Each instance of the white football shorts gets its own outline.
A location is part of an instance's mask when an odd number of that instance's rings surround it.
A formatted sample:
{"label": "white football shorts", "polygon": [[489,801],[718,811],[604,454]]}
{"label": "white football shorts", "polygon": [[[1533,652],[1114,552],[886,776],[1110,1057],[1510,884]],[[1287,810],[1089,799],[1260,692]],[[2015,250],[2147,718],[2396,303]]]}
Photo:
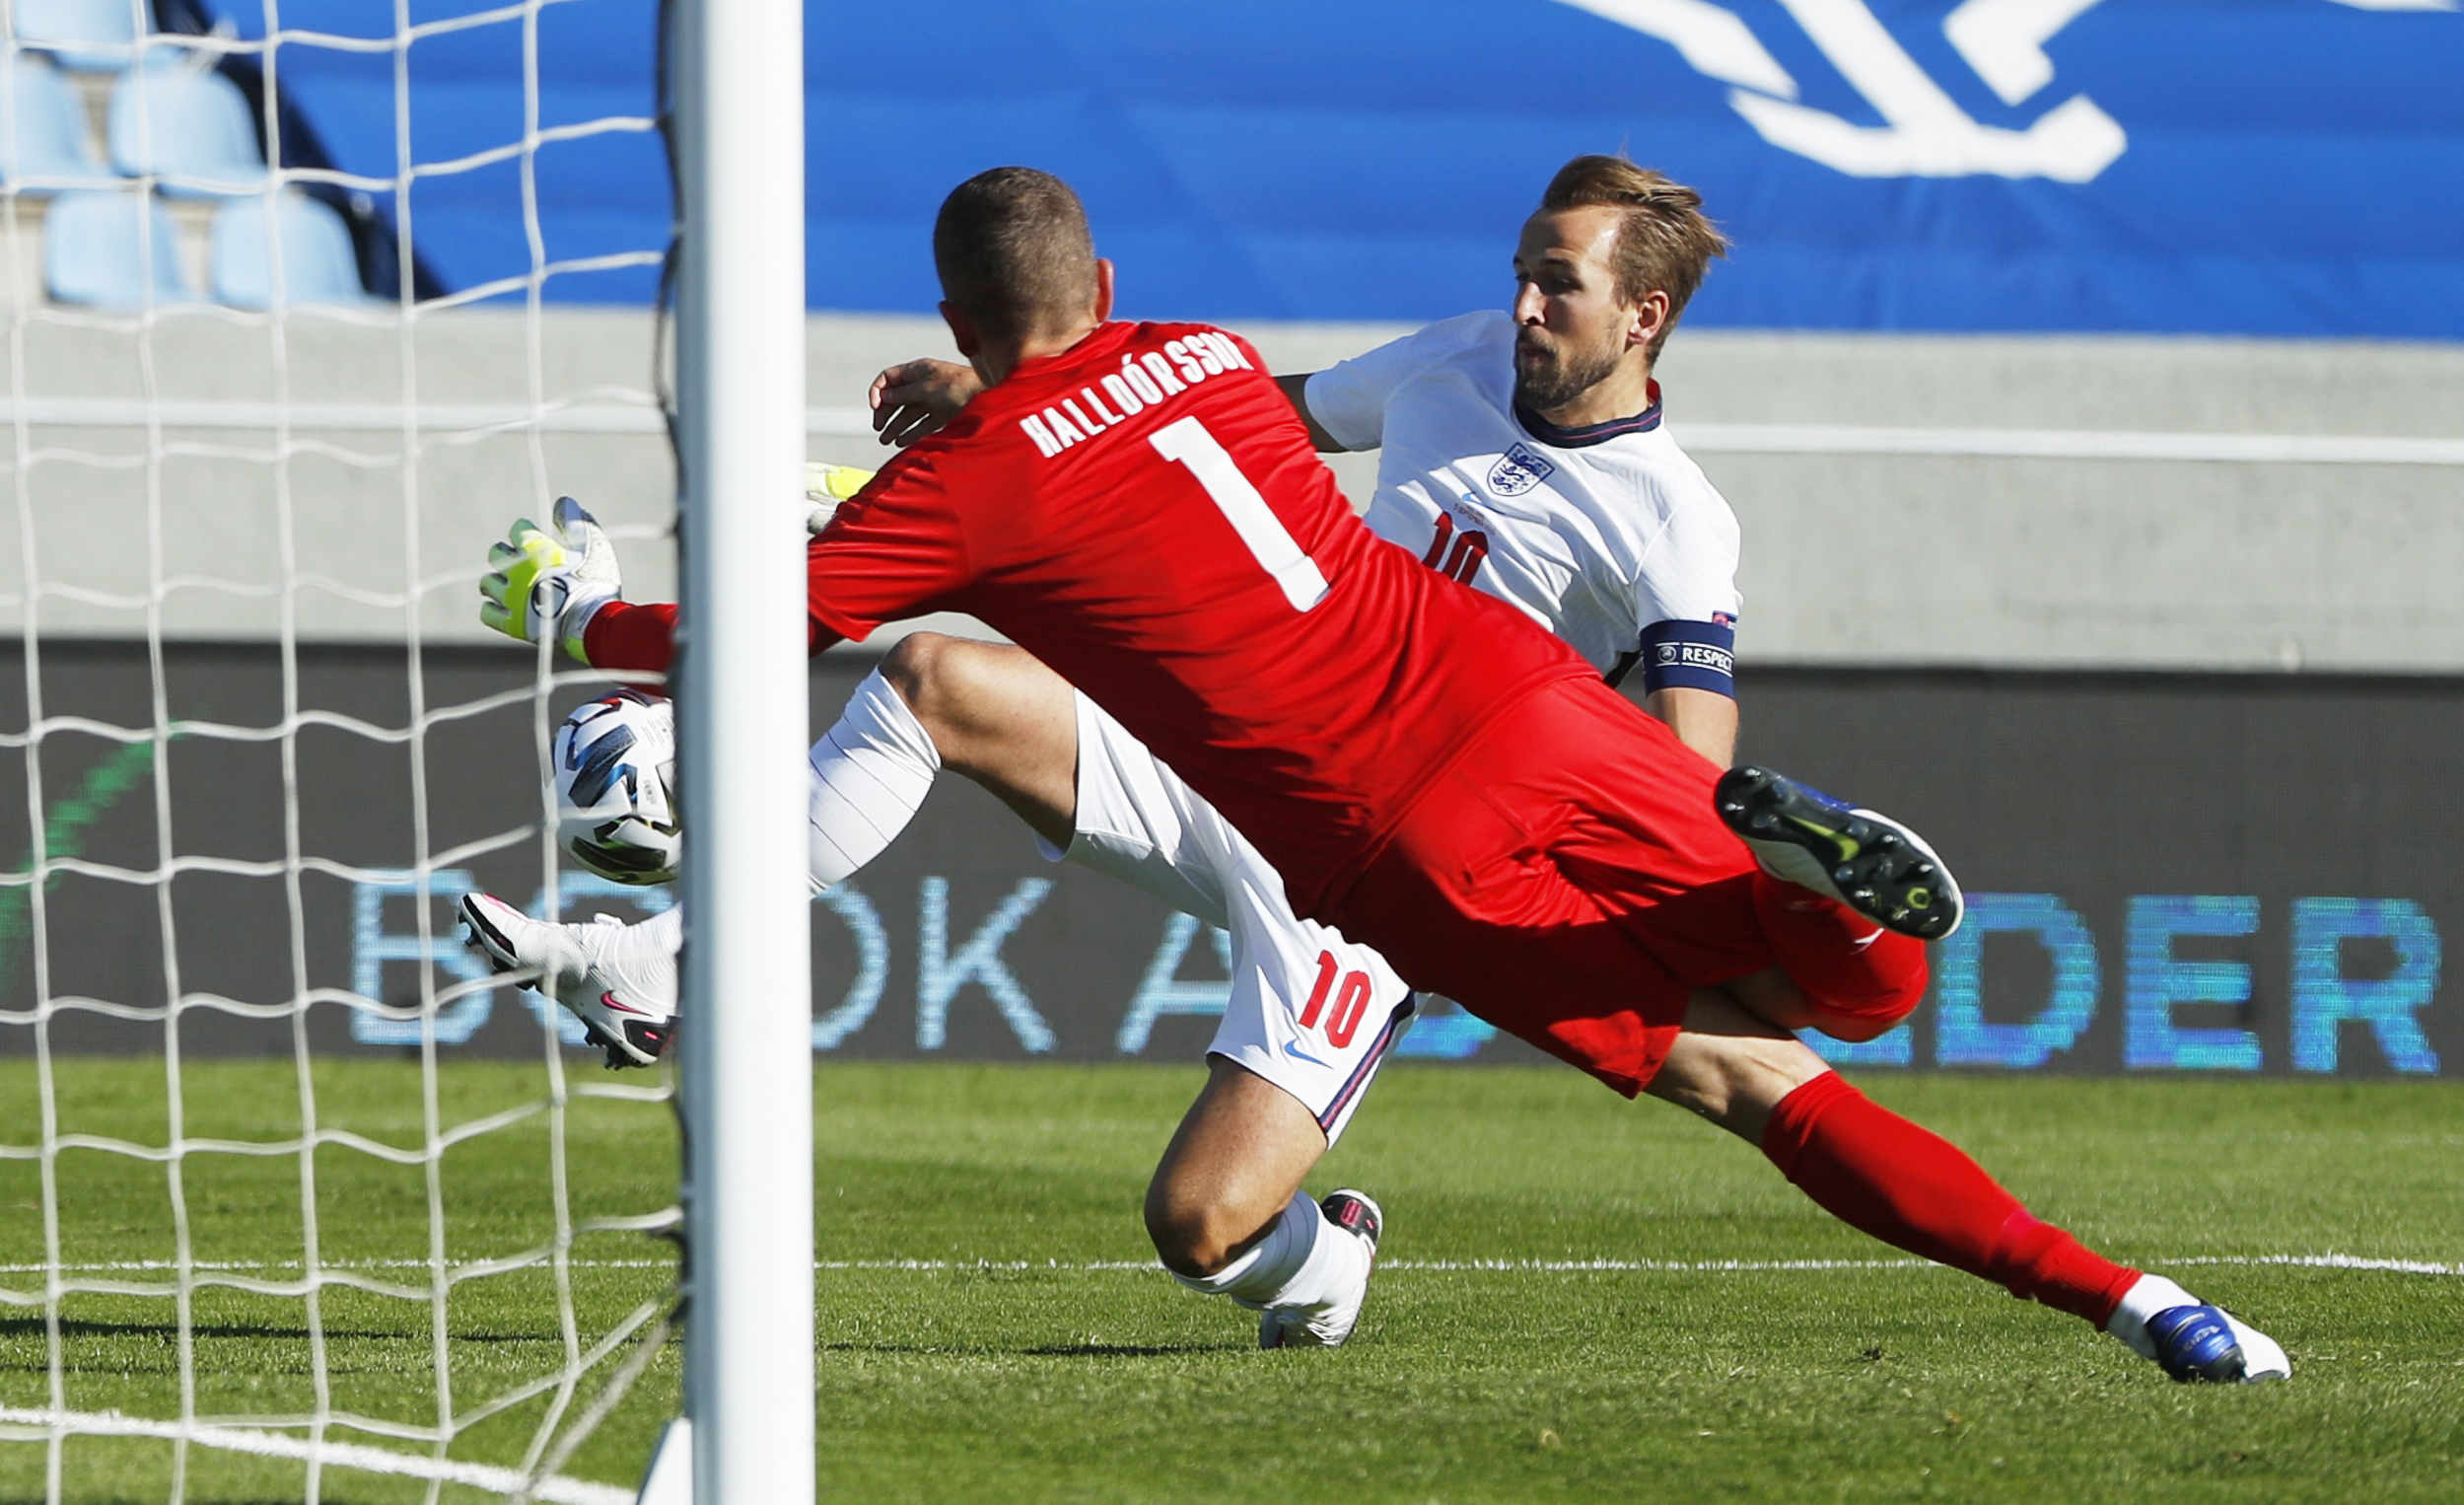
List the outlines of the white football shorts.
{"label": "white football shorts", "polygon": [[1232,983],[1227,1008],[1210,1049],[1285,1090],[1310,1110],[1331,1144],[1338,1138],[1377,1069],[1416,1012],[1416,998],[1377,952],[1292,912],[1277,871],[1222,816],[1099,706],[1077,692],[1078,766],[1075,834],[1066,853],[1037,840],[1047,858],[1066,858],[1105,872],[1232,935]]}

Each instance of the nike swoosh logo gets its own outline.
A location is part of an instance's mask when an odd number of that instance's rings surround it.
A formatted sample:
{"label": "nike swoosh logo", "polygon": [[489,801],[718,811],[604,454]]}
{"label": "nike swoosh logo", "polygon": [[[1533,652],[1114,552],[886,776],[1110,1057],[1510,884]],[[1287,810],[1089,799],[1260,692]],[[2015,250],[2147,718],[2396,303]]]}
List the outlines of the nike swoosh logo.
{"label": "nike swoosh logo", "polygon": [[1302,1050],[1295,1043],[1287,1042],[1283,1047],[1285,1053],[1298,1059],[1323,1067],[1330,1064]]}
{"label": "nike swoosh logo", "polygon": [[610,991],[603,991],[600,1001],[603,1006],[615,1011],[648,1017],[648,1011],[623,1003]]}
{"label": "nike swoosh logo", "polygon": [[1879,939],[1886,931],[1881,927],[1877,927],[1875,931],[1868,935],[1853,942],[1854,949],[1861,951],[1867,949]]}
{"label": "nike swoosh logo", "polygon": [[1791,822],[1801,829],[1830,842],[1837,848],[1838,855],[1833,862],[1845,862],[1854,858],[1862,848],[1860,843],[1842,831],[1797,817],[1790,817]]}

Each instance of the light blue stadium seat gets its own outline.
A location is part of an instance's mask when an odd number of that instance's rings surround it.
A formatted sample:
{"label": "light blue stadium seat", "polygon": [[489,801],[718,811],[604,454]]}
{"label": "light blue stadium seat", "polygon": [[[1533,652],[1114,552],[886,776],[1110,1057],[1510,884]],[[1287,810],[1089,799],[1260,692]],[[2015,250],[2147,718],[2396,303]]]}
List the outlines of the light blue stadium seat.
{"label": "light blue stadium seat", "polygon": [[127,0],[14,0],[12,7],[16,36],[21,43],[50,52],[62,66],[85,72],[120,72],[133,64],[138,34],[136,7]]}
{"label": "light blue stadium seat", "polygon": [[272,215],[282,255],[282,296],[278,301],[272,251],[276,239],[268,235],[267,196],[232,200],[217,210],[212,233],[212,293],[217,302],[238,308],[268,309],[280,301],[293,305],[355,305],[370,302],[361,282],[351,235],[340,214],[328,204],[294,190],[271,195]]}
{"label": "light blue stadium seat", "polygon": [[119,311],[197,301],[179,266],[176,230],[167,210],[137,190],[122,189],[65,192],[54,197],[43,220],[43,258],[47,291],[57,301]]}
{"label": "light blue stadium seat", "polygon": [[113,179],[92,144],[86,113],[73,86],[38,55],[20,52],[9,73],[10,108],[0,119],[0,181],[24,192],[48,192],[75,186],[101,186]]}
{"label": "light blue stadium seat", "polygon": [[149,53],[146,65],[129,71],[113,88],[107,131],[112,164],[125,176],[156,175],[163,193],[179,198],[262,192],[267,176],[246,100],[235,83],[218,73],[195,69],[188,54],[165,47]]}

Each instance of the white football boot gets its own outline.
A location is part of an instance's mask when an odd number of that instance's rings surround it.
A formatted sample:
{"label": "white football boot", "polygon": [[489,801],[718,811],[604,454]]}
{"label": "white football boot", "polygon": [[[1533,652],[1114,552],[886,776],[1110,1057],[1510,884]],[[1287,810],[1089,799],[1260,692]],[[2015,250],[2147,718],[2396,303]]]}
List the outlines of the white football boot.
{"label": "white football boot", "polygon": [[646,921],[629,925],[603,913],[588,924],[539,921],[490,895],[465,896],[458,905],[467,944],[501,973],[529,973],[524,983],[553,999],[581,1020],[593,1042],[604,1047],[609,1068],[651,1065],[666,1051],[672,1038],[678,999],[677,955],[680,949],[681,909],[672,908]]}
{"label": "white football boot", "polygon": [[2279,1343],[2222,1308],[2202,1302],[2178,1284],[2162,1276],[2143,1275],[2127,1294],[2105,1327],[2135,1351],[2158,1363],[2173,1380],[2184,1383],[2256,1384],[2289,1378],[2289,1358]]}
{"label": "white football boot", "polygon": [[1341,1345],[1355,1328],[1365,1304],[1368,1277],[1373,1270],[1377,1245],[1382,1229],[1382,1214],[1377,1204],[1365,1193],[1347,1188],[1331,1192],[1320,1202],[1320,1211],[1343,1235],[1358,1239],[1366,1248],[1369,1267],[1349,1299],[1333,1305],[1297,1310],[1266,1308],[1260,1309],[1259,1344],[1262,1349]]}

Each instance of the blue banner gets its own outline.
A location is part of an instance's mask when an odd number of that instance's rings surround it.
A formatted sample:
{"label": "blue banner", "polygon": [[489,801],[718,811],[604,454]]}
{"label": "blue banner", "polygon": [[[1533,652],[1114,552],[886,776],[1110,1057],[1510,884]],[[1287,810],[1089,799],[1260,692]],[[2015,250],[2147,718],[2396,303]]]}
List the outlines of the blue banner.
{"label": "blue banner", "polygon": [[[1429,320],[1504,300],[1513,234],[1553,169],[1575,153],[1621,150],[1701,188],[1737,248],[1695,302],[1696,324],[1853,329],[2092,330],[2464,339],[2464,16],[2458,0],[1317,0],[1186,8],[1114,0],[945,0],[926,7],[808,6],[810,285],[814,308],[924,312],[937,300],[926,245],[934,209],[954,181],[1003,162],[1048,167],[1079,186],[1121,275],[1124,313],[1232,319]],[[651,114],[653,0],[564,0],[537,10],[536,187],[526,189],[521,153],[423,177],[413,193],[418,254],[445,286],[468,289],[528,273],[528,192],[551,262],[665,245],[669,186],[656,138],[636,130],[556,135],[593,120]],[[412,40],[405,133],[419,162],[466,162],[523,140],[526,17]],[[297,37],[281,47],[280,78],[337,167],[374,178],[398,173],[393,56]],[[284,0],[286,28],[390,36],[392,9],[356,0]],[[638,302],[655,279],[641,266],[550,277],[550,298]],[[263,35],[262,0],[218,0],[246,37]],[[415,5],[422,26],[485,12],[479,0]]]}

